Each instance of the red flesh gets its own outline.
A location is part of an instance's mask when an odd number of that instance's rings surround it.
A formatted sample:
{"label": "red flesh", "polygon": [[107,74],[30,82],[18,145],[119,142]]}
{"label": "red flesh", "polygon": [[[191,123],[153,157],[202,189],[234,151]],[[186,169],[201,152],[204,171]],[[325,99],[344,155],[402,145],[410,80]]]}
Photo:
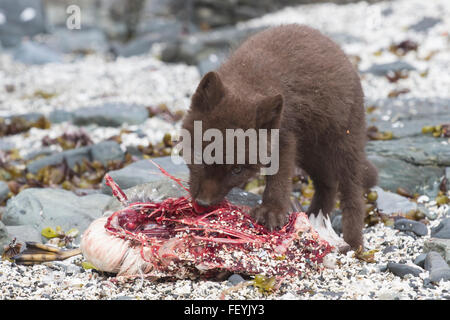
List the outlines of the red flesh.
{"label": "red flesh", "polygon": [[[105,183],[112,188],[114,194],[125,207],[110,216],[105,226],[106,230],[116,236],[130,241],[132,245],[141,247],[141,255],[144,260],[153,264],[156,269],[170,276],[178,276],[181,271],[192,274],[212,275],[216,272],[225,270],[249,274],[261,273],[280,276],[299,275],[303,270],[297,267],[300,263],[314,265],[321,262],[323,257],[333,248],[323,241],[318,241],[313,237],[304,237],[297,235],[294,225],[300,213],[292,213],[287,224],[280,230],[270,232],[264,227],[256,223],[246,212],[249,208],[239,208],[225,200],[217,206],[206,208],[199,206],[191,201],[190,197],[170,198],[158,203],[135,203],[127,204],[127,197],[107,174]],[[270,256],[268,261],[259,256]],[[165,175],[171,176],[160,168]],[[144,248],[151,249],[144,252]]]}

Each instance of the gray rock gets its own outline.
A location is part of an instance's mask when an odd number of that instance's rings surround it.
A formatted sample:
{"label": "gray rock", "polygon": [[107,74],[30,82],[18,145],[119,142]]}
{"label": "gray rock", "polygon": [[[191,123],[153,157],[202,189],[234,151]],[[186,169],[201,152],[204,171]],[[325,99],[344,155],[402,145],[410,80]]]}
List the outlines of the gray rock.
{"label": "gray rock", "polygon": [[[162,178],[159,180],[153,181],[131,187],[132,188],[122,189],[125,193],[130,203],[131,202],[136,202],[140,201],[147,202],[157,202],[162,201],[168,198],[176,198],[188,195],[186,191],[179,186],[178,184],[167,178]],[[110,214],[122,208],[122,206],[117,199],[113,198],[111,200],[105,208],[104,213]]]}
{"label": "gray rock", "polygon": [[350,34],[349,33],[333,32],[323,32],[334,41],[341,45],[343,45],[353,43],[360,43],[365,41],[364,39]]}
{"label": "gray rock", "polygon": [[[148,19],[142,20],[137,29],[137,37],[148,34],[157,34],[164,35],[168,41],[169,40],[174,39],[182,33],[185,26],[183,22],[177,19],[166,16],[164,18],[164,13],[162,15]],[[152,8],[151,13],[152,14],[156,13]],[[163,1],[159,1],[160,4]]]}
{"label": "gray rock", "polygon": [[[448,168],[445,168],[445,176],[448,181],[449,184],[450,182],[450,167],[446,167]],[[447,188],[450,189],[450,186]]]}
{"label": "gray rock", "polygon": [[0,12],[5,19],[4,23],[0,23],[0,41],[3,46],[8,47],[12,47],[17,45],[21,42],[23,37],[30,37],[46,31],[45,23],[46,24],[43,4],[41,0],[2,0],[0,3]]}
{"label": "gray rock", "polygon": [[114,300],[136,300],[135,298],[128,296],[117,296],[112,299]]}
{"label": "gray rock", "polygon": [[388,247],[384,248],[382,252],[384,253],[382,254],[387,254],[392,252],[396,252],[394,251],[398,248],[395,246],[386,246]]}
{"label": "gray rock", "polygon": [[379,292],[377,298],[379,300],[400,300],[401,296],[401,293],[397,291],[381,291],[383,292]]}
{"label": "gray rock", "polygon": [[72,121],[73,117],[73,113],[65,110],[61,110],[57,109],[59,110],[53,110],[49,115],[49,120],[53,123],[60,123],[68,121]]}
{"label": "gray rock", "polygon": [[[399,139],[409,137],[422,137],[423,135],[421,129],[426,126],[433,126],[440,125],[444,123],[450,122],[450,115],[435,115],[431,114],[425,119],[405,119],[399,120],[400,117],[408,117],[410,116],[400,113],[396,113],[392,121],[386,121],[381,119],[377,119],[377,115],[370,118],[375,121],[368,122],[368,126],[374,126],[378,128],[378,130],[382,132],[391,131],[396,139]],[[398,112],[395,108],[393,112]]]}
{"label": "gray rock", "polygon": [[383,9],[381,12],[383,16],[389,16],[394,12],[392,8],[390,7]]}
{"label": "gray rock", "polygon": [[403,213],[407,213],[413,210],[417,210],[417,204],[411,201],[407,198],[392,192],[385,191],[379,187],[375,187],[371,189],[376,191],[378,195],[377,202],[377,208],[381,210],[384,214]]}
{"label": "gray rock", "polygon": [[96,28],[84,28],[71,30],[66,28],[58,28],[52,31],[52,35],[47,39],[46,44],[50,47],[65,53],[79,53],[84,54],[93,52],[104,53],[109,50],[109,43],[103,31]]}
{"label": "gray rock", "polygon": [[427,253],[424,264],[424,269],[428,271],[431,271],[435,269],[444,268],[449,268],[448,264],[447,264],[443,258],[439,253],[434,251],[431,251]]}
{"label": "gray rock", "polygon": [[0,203],[4,201],[7,197],[10,191],[9,187],[7,183],[3,181],[0,181]]}
{"label": "gray rock", "polygon": [[42,113],[34,112],[30,112],[28,113],[20,114],[16,114],[5,117],[3,118],[8,119],[17,118],[17,117],[25,119],[27,121],[31,122],[35,122],[40,118],[44,116]]}
{"label": "gray rock", "polygon": [[406,274],[411,274],[416,277],[420,275],[423,271],[422,269],[404,264],[398,263],[389,262],[387,266],[388,270],[390,271],[394,274],[398,276],[403,278]]}
{"label": "gray rock", "polygon": [[415,258],[414,263],[415,264],[422,268],[424,268],[424,265],[427,254],[423,253],[419,255]]}
{"label": "gray rock", "polygon": [[2,220],[6,225],[11,226],[29,225],[39,232],[45,227],[52,227],[61,226],[63,230],[68,230],[72,228],[77,228],[81,233],[85,230],[93,220],[101,216],[102,211],[112,197],[102,194],[90,195],[82,197],[77,196],[71,192],[58,189],[39,189],[31,188],[23,191],[13,198],[9,200],[4,214]]}
{"label": "gray rock", "polygon": [[97,160],[105,164],[109,161],[122,160],[124,159],[124,152],[121,150],[120,145],[113,141],[104,141],[94,145],[65,151],[32,161],[27,166],[28,171],[35,174],[42,168],[47,166],[59,164],[66,160],[69,167],[73,168],[76,163],[81,163],[85,159],[90,161]]}
{"label": "gray rock", "polygon": [[50,63],[59,63],[63,62],[63,58],[61,54],[53,50],[45,45],[41,44],[32,41],[28,41],[22,43],[19,47],[14,50],[13,56],[15,60],[29,65],[40,65]]}
{"label": "gray rock", "polygon": [[[176,198],[189,195],[188,193],[176,183],[172,180],[166,177],[160,177],[160,179],[131,187],[127,189],[123,189],[129,201],[134,202],[142,201],[147,202],[157,202],[162,201],[168,198]],[[238,188],[233,188],[226,197],[233,204],[243,207],[253,207],[260,203],[261,197],[258,195],[250,193]],[[113,197],[104,210],[104,214],[108,215],[120,209],[123,206]]]}
{"label": "gray rock", "polygon": [[152,47],[156,43],[162,42],[165,40],[164,37],[158,34],[148,34],[150,35],[145,35],[137,38],[124,45],[116,44],[113,47],[114,52],[119,56],[128,57],[139,55],[148,54]]}
{"label": "gray rock", "polygon": [[169,43],[163,51],[162,54],[161,59],[166,62],[184,62],[193,65],[198,64],[203,59],[212,53],[229,50],[229,48],[238,45],[241,41],[264,28],[255,28],[239,29],[232,27],[225,27],[223,28],[219,28],[209,32],[198,32],[188,36],[181,37],[175,42]]}
{"label": "gray rock", "polygon": [[245,191],[239,188],[233,188],[228,194],[226,197],[227,200],[234,204],[238,206],[244,207],[248,207],[252,208],[260,204],[261,204],[262,200],[261,196],[256,194]]}
{"label": "gray rock", "polygon": [[429,278],[425,278],[423,282],[423,287],[426,288],[430,289],[434,289],[436,288],[434,284],[433,284]]}
{"label": "gray rock", "polygon": [[[142,184],[163,179],[169,179],[161,173],[161,171],[148,160],[142,160],[131,164],[119,170],[111,171],[108,173],[122,189],[127,189]],[[171,157],[166,157],[156,158],[152,160],[159,165],[170,174],[177,177],[185,180],[188,178],[189,172],[187,166],[183,163],[178,165],[172,162]],[[110,188],[105,185],[104,180],[102,186],[102,191],[107,194],[112,194]],[[177,158],[181,161],[183,159]]]}
{"label": "gray rock", "polygon": [[437,252],[444,258],[448,265],[449,263],[450,265],[450,239],[449,239],[430,238],[424,242],[424,252],[427,253],[433,251]]}
{"label": "gray rock", "polygon": [[437,227],[431,229],[431,236],[435,238],[437,238],[450,239],[450,218],[444,218],[439,224]]}
{"label": "gray rock", "polygon": [[3,151],[7,151],[11,150],[15,148],[15,144],[13,142],[0,140],[0,150]]}
{"label": "gray rock", "polygon": [[32,150],[28,153],[23,156],[24,160],[32,160],[39,156],[49,156],[55,153],[55,150],[50,147],[44,147],[38,150]]}
{"label": "gray rock", "polygon": [[65,151],[42,158],[36,160],[29,163],[27,167],[28,172],[35,174],[42,168],[52,165],[63,163],[64,159],[66,161],[70,168],[74,167],[76,163],[81,163],[85,159],[90,160],[90,153],[91,147],[82,147],[77,149],[69,150]]}
{"label": "gray rock", "polygon": [[450,268],[440,254],[436,252],[429,252],[426,257],[424,265],[425,269],[430,272],[430,278],[431,282],[438,282],[442,280],[446,281],[450,279]]}
{"label": "gray rock", "polygon": [[392,72],[406,70],[410,71],[411,70],[415,70],[417,69],[408,63],[401,61],[396,61],[396,62],[380,64],[374,64],[368,69],[362,72],[365,73],[370,73],[374,74],[378,76],[383,76],[392,71]]}
{"label": "gray rock", "polygon": [[399,219],[395,221],[394,226],[395,229],[406,232],[412,232],[417,235],[420,236],[424,236],[428,234],[428,230],[425,224],[424,224],[420,222],[407,219]]}
{"label": "gray rock", "polygon": [[387,265],[385,264],[381,264],[376,267],[378,267],[378,271],[381,272],[385,272],[389,269],[387,269]]}
{"label": "gray rock", "polygon": [[338,214],[334,216],[332,222],[332,226],[334,230],[337,234],[341,234],[342,232],[342,214]]}
{"label": "gray rock", "polygon": [[42,242],[42,238],[41,233],[30,225],[21,225],[19,226],[6,226],[6,228],[11,239],[15,238],[20,242],[25,242],[29,241],[38,242]]}
{"label": "gray rock", "polygon": [[[449,99],[441,98],[415,98],[417,97],[406,98],[401,96],[396,99],[384,98],[367,101],[367,105],[373,105],[377,107],[367,118],[367,125],[376,127],[381,131],[391,131],[396,139],[408,137],[415,137],[419,138],[424,136],[420,130],[425,126],[433,126],[450,122],[450,106]],[[417,142],[419,146],[424,141],[420,139]],[[396,140],[401,146],[404,141]]]}
{"label": "gray rock", "polygon": [[431,187],[435,182],[439,180],[443,173],[443,169],[435,166],[417,166],[395,158],[378,155],[375,150],[371,151],[368,151],[370,161],[378,168],[379,174],[379,185],[381,188],[395,192],[400,187],[404,188],[412,192],[416,192],[429,195],[432,190]]}
{"label": "gray rock", "polygon": [[148,117],[148,112],[146,107],[132,104],[112,103],[107,103],[99,106],[80,108],[73,113],[73,120],[74,124],[82,126],[82,125],[95,124],[102,126],[111,126],[116,127],[126,123],[130,125],[135,125],[143,123]]}
{"label": "gray rock", "polygon": [[[172,7],[177,8],[176,13],[178,18],[184,20],[188,17],[197,25],[206,25],[215,28],[226,25],[233,25],[240,21],[255,18],[280,9],[286,6],[291,6],[309,3],[315,3],[318,1],[308,0],[284,0],[280,1],[264,0],[205,0],[183,1],[171,1]],[[345,4],[343,3],[354,2],[351,0],[330,0],[329,2]]]}
{"label": "gray rock", "polygon": [[437,218],[438,214],[437,212],[434,212],[430,210],[422,204],[418,204],[418,211],[425,215],[429,220],[435,220]]}
{"label": "gray rock", "polygon": [[424,17],[418,22],[410,26],[409,29],[413,30],[417,32],[426,32],[437,24],[443,21],[441,18],[425,17]]}
{"label": "gray rock", "polygon": [[153,18],[145,21],[146,23],[141,25],[138,31],[140,34],[134,39],[124,45],[115,45],[115,50],[118,55],[128,57],[136,55],[147,54],[155,43],[168,42],[175,41],[182,32],[183,27],[180,21],[165,19]]}
{"label": "gray rock", "polygon": [[233,286],[245,281],[245,279],[241,276],[238,274],[234,274],[232,275],[228,278],[228,282],[232,285],[233,285]]}
{"label": "gray rock", "polygon": [[[399,159],[411,164],[422,166],[439,166],[444,167],[450,165],[450,148],[442,143],[445,139],[422,135],[415,137],[409,137],[397,140],[381,141],[369,141],[366,148],[368,153],[375,153],[382,156]],[[443,174],[444,168],[441,171],[441,177]]]}
{"label": "gray rock", "polygon": [[92,146],[90,151],[92,160],[98,161],[105,165],[110,161],[123,161],[125,156],[120,146],[117,142],[113,141],[104,141],[99,143]]}
{"label": "gray rock", "polygon": [[8,245],[11,239],[9,235],[6,226],[2,223],[4,222],[0,221],[0,254],[2,254],[4,250],[4,246]]}
{"label": "gray rock", "polygon": [[178,41],[167,44],[161,53],[161,59],[162,61],[171,63],[176,62],[183,62],[190,65],[194,65],[198,63],[198,57],[205,54],[205,52],[210,52],[218,49],[213,49],[205,47],[204,45],[195,38],[191,38],[191,41],[188,42],[179,40]]}
{"label": "gray rock", "polygon": [[[397,99],[385,98],[372,99],[367,101],[367,105],[373,105],[377,107],[375,111],[370,114],[370,119],[382,120],[387,124],[391,125],[396,123],[399,128],[399,124],[407,126],[407,121],[418,120],[424,120],[433,122],[439,120],[446,122],[450,115],[450,99],[446,98],[423,98],[399,96]],[[416,135],[422,135],[421,132],[422,125],[415,128]],[[421,124],[426,125],[426,123],[416,123]],[[387,120],[384,118],[388,116]]]}

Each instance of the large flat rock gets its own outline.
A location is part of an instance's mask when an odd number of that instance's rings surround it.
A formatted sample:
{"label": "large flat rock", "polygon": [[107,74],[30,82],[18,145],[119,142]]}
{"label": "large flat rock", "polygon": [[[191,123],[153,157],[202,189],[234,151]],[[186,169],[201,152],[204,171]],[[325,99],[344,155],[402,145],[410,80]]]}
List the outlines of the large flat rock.
{"label": "large flat rock", "polygon": [[72,120],[76,125],[83,125],[96,124],[100,126],[107,126],[118,127],[125,123],[132,125],[142,124],[148,117],[148,112],[145,106],[131,104],[115,103],[105,103],[104,105],[80,108],[74,112]]}
{"label": "large flat rock", "polygon": [[[170,179],[164,175],[159,169],[148,160],[142,160],[131,164],[119,170],[109,172],[109,174],[113,179],[122,189],[127,189],[142,184],[155,181]],[[184,163],[180,164],[176,164],[172,161],[170,156],[166,157],[151,159],[170,174],[176,177],[181,178],[186,181],[187,181],[189,175],[189,171],[187,167]],[[102,187],[102,191],[107,194],[111,194],[110,188],[105,185],[105,181],[103,179]],[[179,157],[178,159],[182,161]]]}
{"label": "large flat rock", "polygon": [[77,228],[81,233],[85,230],[93,220],[101,216],[104,208],[112,197],[102,194],[97,194],[80,197],[69,191],[58,189],[51,189],[47,188],[43,189],[31,188],[23,191],[13,198],[8,201],[6,209],[2,219],[3,223],[8,226],[12,226],[29,225],[39,232],[45,227],[53,227],[60,226],[66,231],[72,228]]}
{"label": "large flat rock", "polygon": [[417,137],[408,137],[403,139],[383,141],[369,141],[365,150],[370,154],[375,154],[386,157],[402,160],[408,163],[420,166],[442,166],[440,167],[450,166],[450,147],[444,143],[447,140],[443,138],[436,138],[422,135]]}
{"label": "large flat rock", "polygon": [[96,160],[105,165],[110,161],[122,161],[125,155],[118,143],[114,141],[104,141],[91,146],[83,147],[65,151],[55,154],[47,156],[31,162],[27,166],[27,170],[32,173],[35,174],[42,168],[47,166],[59,164],[66,160],[69,167],[72,168],[78,163],[82,163],[83,159],[90,161]]}
{"label": "large flat rock", "polygon": [[410,191],[434,195],[437,191],[437,185],[440,178],[444,173],[444,168],[435,166],[417,166],[396,158],[379,155],[375,152],[368,152],[368,158],[378,168],[379,174],[378,185],[382,188],[396,193],[397,188],[401,187]]}

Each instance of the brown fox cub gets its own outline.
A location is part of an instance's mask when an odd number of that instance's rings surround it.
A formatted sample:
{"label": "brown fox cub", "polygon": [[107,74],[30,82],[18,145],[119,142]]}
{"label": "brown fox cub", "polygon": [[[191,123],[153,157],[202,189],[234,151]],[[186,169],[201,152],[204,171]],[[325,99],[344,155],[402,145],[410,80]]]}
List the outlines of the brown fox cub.
{"label": "brown fox cub", "polygon": [[[286,25],[267,29],[250,37],[235,51],[219,69],[204,76],[192,98],[191,107],[183,122],[183,128],[189,132],[194,133],[194,121],[201,121],[203,131],[213,127],[225,135],[226,129],[279,129],[279,168],[276,174],[266,176],[266,184],[262,204],[253,209],[251,214],[259,222],[271,229],[285,225],[290,204],[291,180],[296,166],[306,171],[314,182],[315,192],[308,214],[330,213],[334,207],[336,194],[340,192],[344,239],[354,250],[363,244],[364,209],[363,194],[365,190],[375,185],[377,180],[377,170],[367,159],[365,154],[366,132],[365,115],[363,104],[363,93],[358,74],[341,49],[332,41],[318,31],[302,25]],[[190,189],[193,197],[202,207],[219,203],[233,187],[242,185],[257,173],[263,165],[259,162],[255,164],[205,163],[188,164],[190,171]],[[246,145],[245,152],[250,151]]]}

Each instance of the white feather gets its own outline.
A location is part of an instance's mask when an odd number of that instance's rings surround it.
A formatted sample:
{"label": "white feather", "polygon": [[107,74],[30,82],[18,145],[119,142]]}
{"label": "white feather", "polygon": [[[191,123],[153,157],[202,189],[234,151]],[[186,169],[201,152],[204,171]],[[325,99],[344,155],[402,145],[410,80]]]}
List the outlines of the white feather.
{"label": "white feather", "polygon": [[321,210],[318,215],[311,214],[309,217],[310,223],[314,229],[319,235],[322,239],[326,240],[329,244],[333,246],[341,252],[349,248],[349,245],[340,237],[336,233],[332,227],[331,221],[328,215],[325,217]]}

